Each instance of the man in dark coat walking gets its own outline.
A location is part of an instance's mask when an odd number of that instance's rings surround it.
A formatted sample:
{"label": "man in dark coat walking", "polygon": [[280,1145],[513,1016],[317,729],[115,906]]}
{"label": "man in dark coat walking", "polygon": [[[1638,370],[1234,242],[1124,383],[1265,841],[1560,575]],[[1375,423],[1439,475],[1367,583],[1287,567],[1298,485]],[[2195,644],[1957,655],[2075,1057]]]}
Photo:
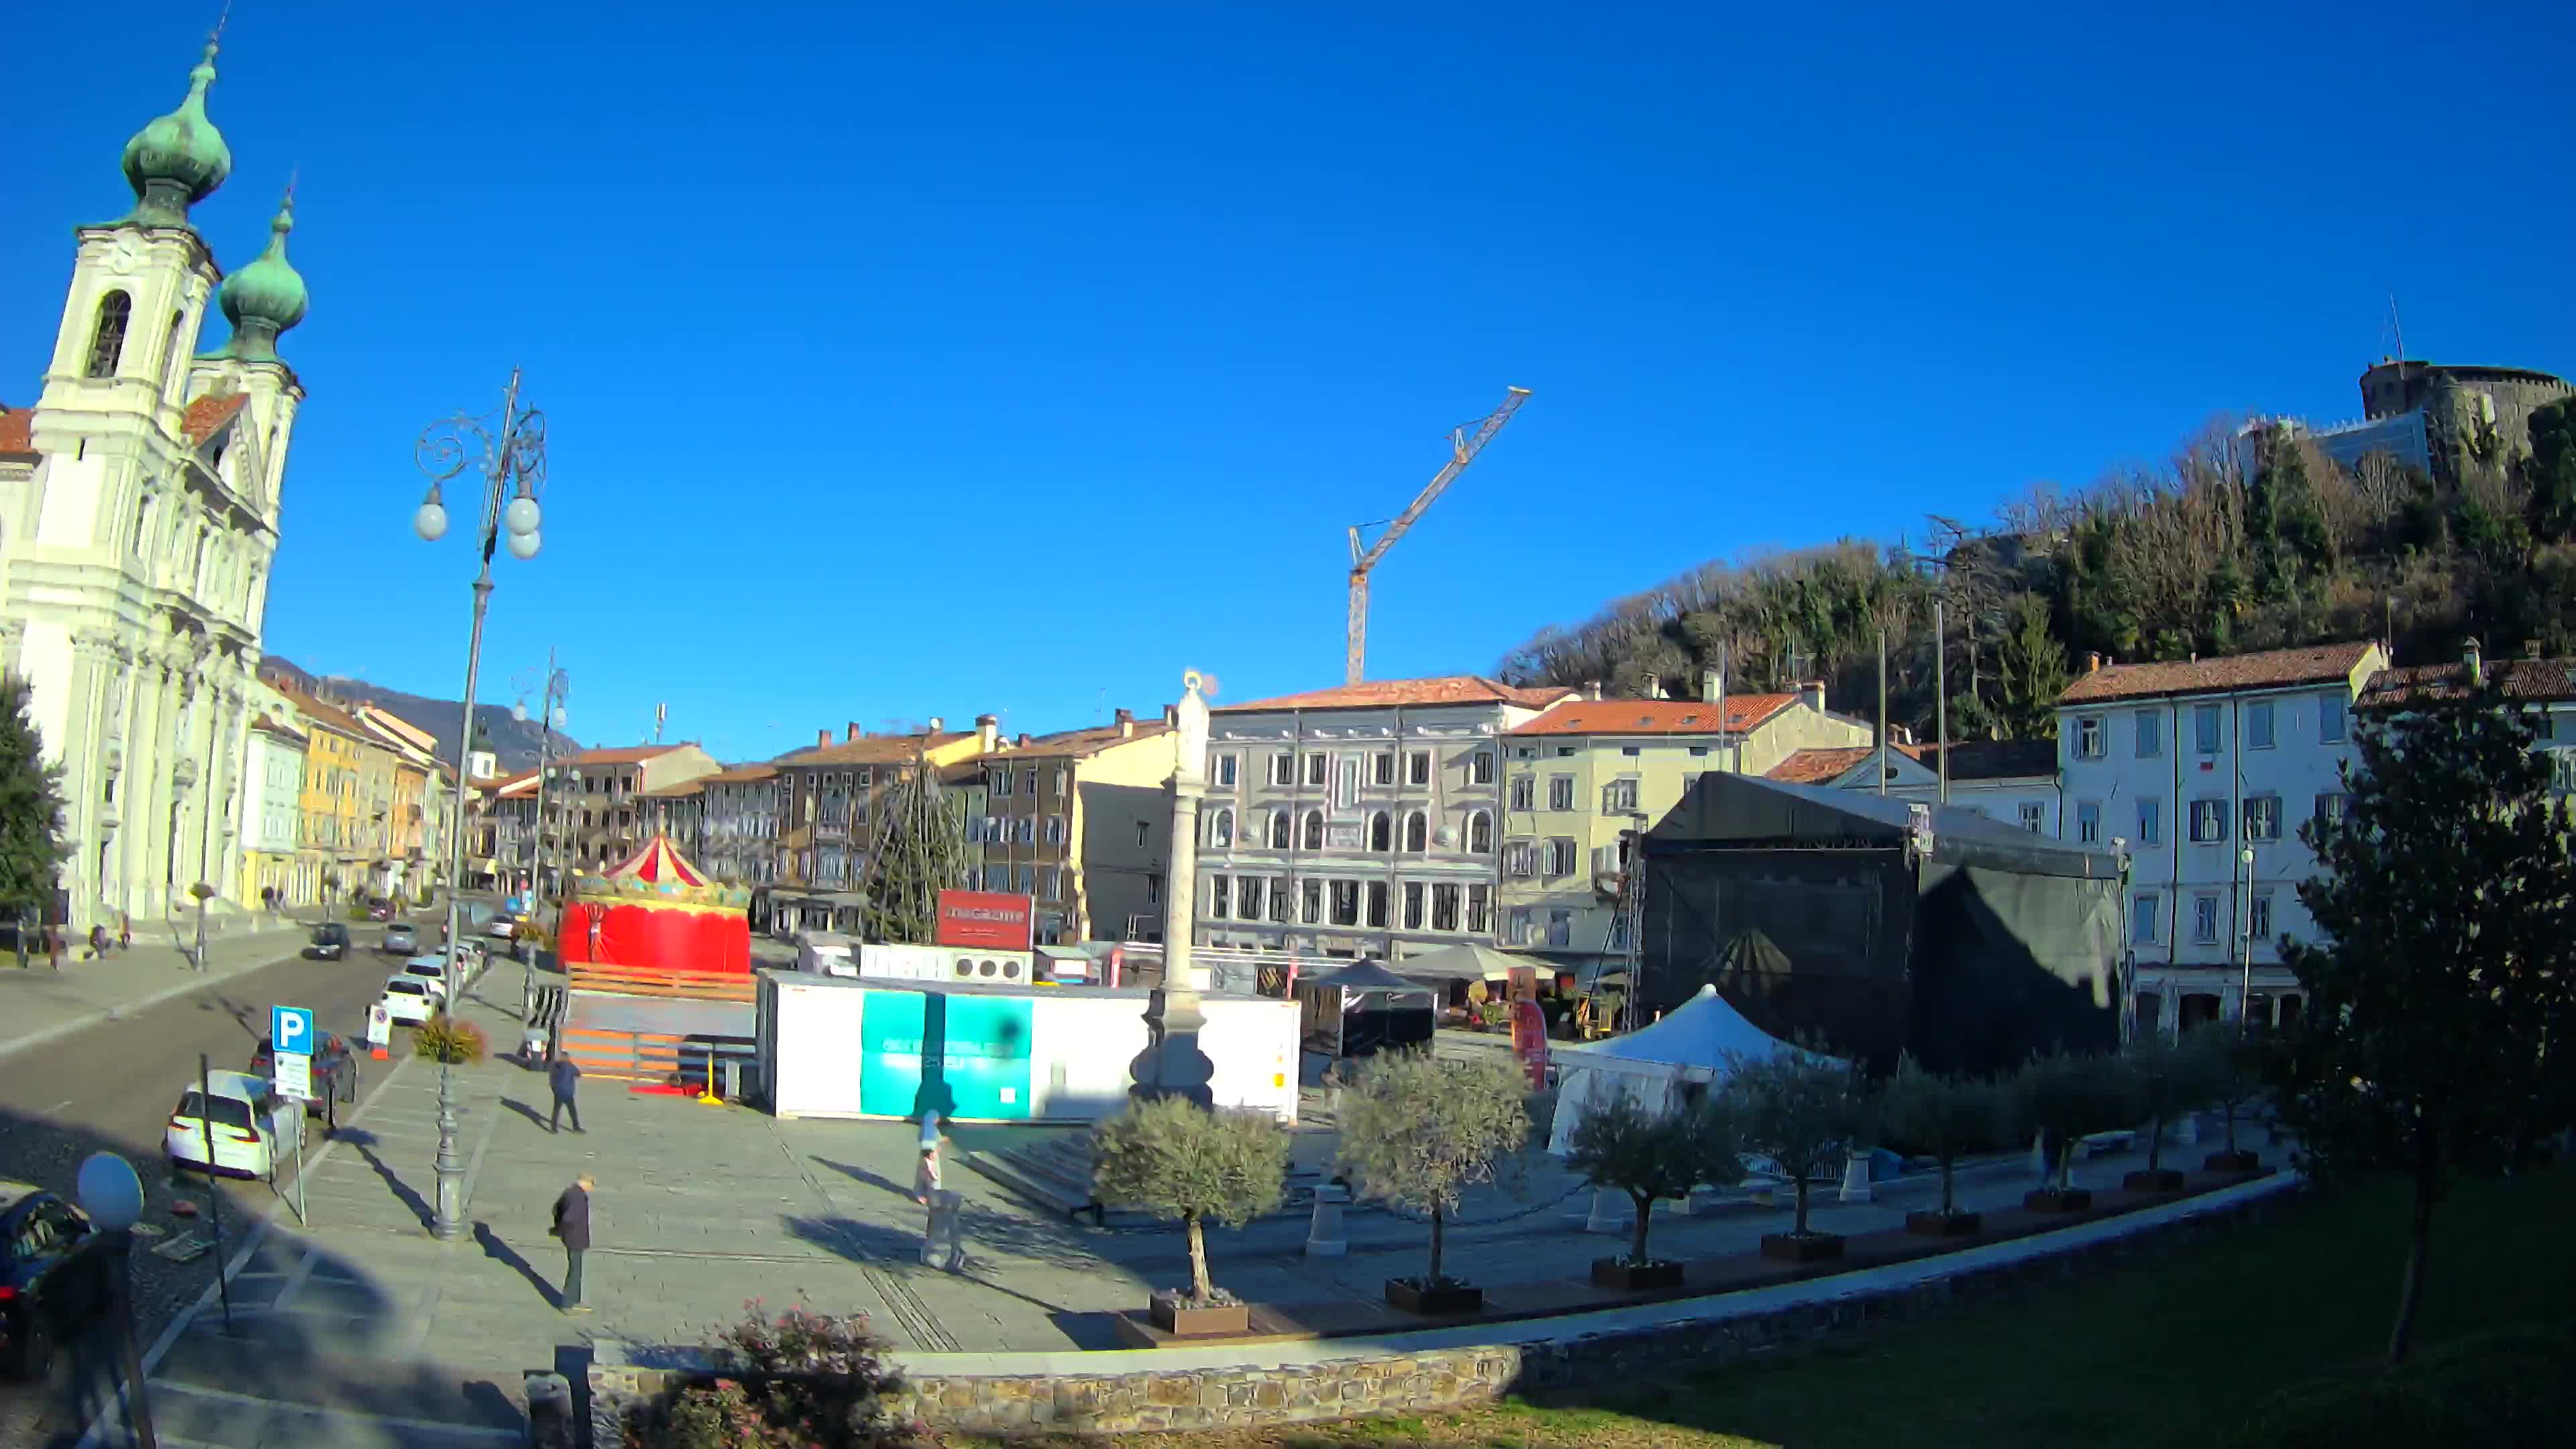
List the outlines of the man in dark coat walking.
{"label": "man in dark coat walking", "polygon": [[567,1268],[559,1305],[565,1313],[587,1313],[591,1311],[582,1301],[584,1253],[590,1246],[589,1193],[595,1185],[593,1178],[585,1172],[558,1197],[553,1209],[553,1225],[549,1232],[560,1239],[567,1254]]}
{"label": "man in dark coat walking", "polygon": [[550,1069],[550,1084],[553,1101],[553,1112],[550,1121],[550,1131],[559,1133],[563,1116],[568,1110],[571,1114],[574,1132],[581,1134],[584,1130],[580,1121],[576,1099],[577,1084],[581,1074],[577,1066],[567,1057],[558,1055]]}

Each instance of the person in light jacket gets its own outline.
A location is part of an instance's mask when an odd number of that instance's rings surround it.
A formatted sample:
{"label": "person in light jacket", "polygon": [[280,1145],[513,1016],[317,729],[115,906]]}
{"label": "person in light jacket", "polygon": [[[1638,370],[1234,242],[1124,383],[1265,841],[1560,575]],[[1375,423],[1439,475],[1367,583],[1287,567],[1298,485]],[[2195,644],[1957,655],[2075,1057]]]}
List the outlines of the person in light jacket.
{"label": "person in light jacket", "polygon": [[589,1212],[591,1191],[595,1185],[594,1179],[586,1172],[561,1194],[554,1205],[551,1233],[562,1241],[567,1257],[567,1267],[559,1304],[565,1313],[587,1313],[591,1311],[582,1301],[584,1254],[591,1245]]}

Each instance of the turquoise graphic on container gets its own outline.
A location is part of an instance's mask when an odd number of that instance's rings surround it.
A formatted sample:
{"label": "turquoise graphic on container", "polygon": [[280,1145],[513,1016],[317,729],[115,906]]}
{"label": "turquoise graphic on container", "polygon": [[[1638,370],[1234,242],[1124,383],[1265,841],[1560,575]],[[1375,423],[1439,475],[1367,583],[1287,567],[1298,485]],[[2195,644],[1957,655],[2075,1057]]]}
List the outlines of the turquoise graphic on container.
{"label": "turquoise graphic on container", "polygon": [[959,1119],[1025,1119],[1031,1116],[1030,1053],[1034,1002],[1026,998],[901,991],[869,990],[863,1005],[861,1111],[866,1114],[913,1118],[928,1110]]}

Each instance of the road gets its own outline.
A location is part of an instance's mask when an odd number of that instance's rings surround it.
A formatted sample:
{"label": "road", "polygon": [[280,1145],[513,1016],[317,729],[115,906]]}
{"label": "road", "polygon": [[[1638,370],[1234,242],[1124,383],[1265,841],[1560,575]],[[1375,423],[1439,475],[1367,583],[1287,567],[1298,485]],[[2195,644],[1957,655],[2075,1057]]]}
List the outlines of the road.
{"label": "road", "polygon": [[[174,1201],[206,1202],[205,1184],[193,1176],[173,1187],[160,1146],[170,1111],[195,1079],[199,1052],[216,1068],[244,1069],[277,1004],[312,1008],[318,1028],[363,1044],[366,1011],[399,961],[372,950],[375,930],[359,926],[350,956],[338,961],[303,960],[292,941],[280,941],[278,961],[13,1057],[0,1066],[0,1174],[70,1194],[79,1163],[96,1150],[118,1151],[134,1164],[147,1190],[146,1226],[159,1232],[138,1239],[133,1265],[141,1343],[148,1345],[171,1316],[210,1286],[218,1253],[179,1263],[148,1250],[202,1230],[206,1218],[183,1219],[171,1212]],[[60,1384],[50,1394],[12,1383],[0,1403],[0,1445],[54,1443],[64,1428]],[[265,1182],[227,1182],[222,1186],[224,1238],[235,1243],[276,1199]],[[391,1066],[361,1057],[360,1096]],[[497,961],[491,984],[515,994],[514,967]],[[408,1033],[396,1030],[389,1051],[408,1055]],[[307,1150],[320,1146],[322,1125],[313,1122]],[[281,1187],[292,1198],[292,1171],[281,1174]]]}

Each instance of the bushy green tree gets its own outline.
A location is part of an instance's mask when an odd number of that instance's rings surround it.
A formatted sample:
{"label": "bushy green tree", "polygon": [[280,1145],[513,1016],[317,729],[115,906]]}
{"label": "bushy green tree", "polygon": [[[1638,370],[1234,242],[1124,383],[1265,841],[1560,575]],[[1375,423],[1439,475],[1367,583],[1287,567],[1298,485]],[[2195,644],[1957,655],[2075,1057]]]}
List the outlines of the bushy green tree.
{"label": "bushy green tree", "polygon": [[1524,1077],[1518,1065],[1498,1055],[1482,1054],[1474,1061],[1446,1060],[1425,1049],[1382,1054],[1364,1067],[1341,1094],[1339,1160],[1359,1193],[1429,1214],[1431,1235],[1426,1288],[1444,1283],[1445,1221],[1455,1214],[1464,1191],[1516,1170],[1529,1144],[1531,1128]]}
{"label": "bushy green tree", "polygon": [[2519,464],[2529,491],[2532,533],[2545,540],[2557,543],[2576,534],[2576,394],[2535,410],[2529,419],[2530,452]]}
{"label": "bushy green tree", "polygon": [[1647,1265],[1650,1216],[1656,1200],[1685,1196],[1695,1185],[1730,1186],[1743,1178],[1739,1125],[1718,1099],[1708,1099],[1671,1110],[1651,1111],[1625,1092],[1616,1090],[1590,1104],[1571,1135],[1567,1165],[1595,1187],[1626,1192],[1637,1208],[1629,1260],[1635,1266]]}
{"label": "bushy green tree", "polygon": [[58,888],[60,867],[71,851],[64,841],[59,770],[44,761],[42,739],[29,713],[30,688],[22,678],[0,675],[0,913],[23,921],[50,909]]}
{"label": "bushy green tree", "polygon": [[1882,1091],[1878,1112],[1884,1129],[1902,1145],[1936,1159],[1941,1173],[1941,1215],[1955,1214],[1954,1169],[1959,1158],[1988,1146],[2004,1135],[2005,1105],[1995,1084],[1986,1080],[1942,1076],[1925,1070],[1910,1054],[1901,1055],[1896,1072]]}
{"label": "bushy green tree", "polygon": [[1854,1070],[1841,1063],[1807,1055],[1784,1053],[1760,1058],[1730,1057],[1724,1094],[1741,1125],[1746,1150],[1770,1158],[1793,1183],[1795,1198],[1794,1235],[1807,1236],[1810,1181],[1832,1174],[1871,1123],[1870,1102]]}
{"label": "bushy green tree", "polygon": [[2551,794],[2549,766],[2534,751],[2533,726],[2489,684],[2413,701],[2394,717],[2362,717],[2355,732],[2357,762],[2346,768],[2347,809],[2340,821],[2314,821],[2302,831],[2324,868],[2298,890],[2318,929],[2317,944],[2289,944],[2285,959],[2308,996],[2300,1027],[2287,1035],[2273,1071],[2305,1165],[2324,1172],[2393,1168],[2413,1184],[2410,1250],[2386,1357],[2403,1362],[2426,1275],[2434,1211],[2448,1184],[2462,1174],[2496,1174],[2526,1162],[2576,1114],[2576,1027],[2567,943],[2576,938],[2576,858],[2567,808]]}
{"label": "bushy green tree", "polygon": [[2048,1153],[2053,1182],[2060,1191],[2071,1188],[2071,1167],[2076,1144],[2086,1135],[2129,1127],[2139,1117],[2139,1094],[2136,1079],[2125,1063],[2115,1058],[2058,1051],[2032,1059],[2014,1078],[2013,1089],[2018,1121],[2040,1133]]}
{"label": "bushy green tree", "polygon": [[1095,1190],[1101,1201],[1129,1205],[1184,1224],[1190,1261],[1192,1304],[1199,1307],[1226,1301],[1211,1282],[1204,1237],[1204,1223],[1240,1224],[1276,1209],[1282,1199],[1290,1147],[1288,1133],[1266,1114],[1208,1110],[1181,1096],[1138,1101],[1094,1128]]}

